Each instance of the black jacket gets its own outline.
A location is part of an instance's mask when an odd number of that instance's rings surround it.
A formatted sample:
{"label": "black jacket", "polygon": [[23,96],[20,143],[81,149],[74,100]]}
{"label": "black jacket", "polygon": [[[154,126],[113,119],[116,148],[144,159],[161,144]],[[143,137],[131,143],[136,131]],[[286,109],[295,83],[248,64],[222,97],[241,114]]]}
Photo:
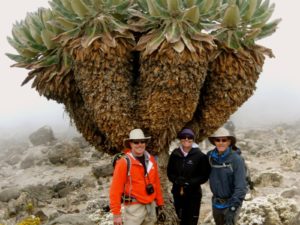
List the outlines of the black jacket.
{"label": "black jacket", "polygon": [[[193,194],[201,192],[201,184],[205,183],[208,179],[210,171],[210,167],[207,155],[201,152],[201,150],[197,147],[191,149],[187,156],[185,158],[183,155],[180,148],[174,149],[170,156],[167,168],[167,174],[169,179],[173,184],[172,193],[176,195],[180,193],[180,187],[184,186],[186,192]],[[182,179],[187,185],[182,185]]]}

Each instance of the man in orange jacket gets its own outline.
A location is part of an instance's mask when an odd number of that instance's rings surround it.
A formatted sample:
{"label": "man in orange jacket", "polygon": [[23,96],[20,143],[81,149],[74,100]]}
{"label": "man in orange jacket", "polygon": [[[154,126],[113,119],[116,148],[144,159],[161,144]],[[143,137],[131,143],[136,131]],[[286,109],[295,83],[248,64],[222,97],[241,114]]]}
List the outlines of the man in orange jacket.
{"label": "man in orange jacket", "polygon": [[[146,141],[152,137],[146,137],[141,129],[135,129],[130,132],[129,137],[124,141],[126,157],[130,160],[126,160],[124,157],[117,161],[115,167],[110,192],[110,208],[113,215],[113,221],[114,225],[154,225],[156,221],[156,205],[160,208],[163,206],[164,202],[163,200],[157,164],[153,156],[146,151]],[[121,211],[121,206],[122,198],[124,205],[124,215],[122,220]]]}

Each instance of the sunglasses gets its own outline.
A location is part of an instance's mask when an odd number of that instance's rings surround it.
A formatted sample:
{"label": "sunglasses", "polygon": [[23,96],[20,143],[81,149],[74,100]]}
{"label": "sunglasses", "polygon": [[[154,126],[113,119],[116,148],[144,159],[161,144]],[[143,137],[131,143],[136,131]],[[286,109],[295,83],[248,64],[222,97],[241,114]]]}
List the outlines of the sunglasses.
{"label": "sunglasses", "polygon": [[184,136],[180,137],[181,140],[185,140],[188,139],[189,140],[193,140],[193,137],[189,136]]}
{"label": "sunglasses", "polygon": [[228,139],[226,138],[215,138],[214,141],[217,142],[228,142]]}
{"label": "sunglasses", "polygon": [[131,142],[137,145],[138,144],[145,144],[147,142],[143,140],[139,140],[141,141],[133,141]]}

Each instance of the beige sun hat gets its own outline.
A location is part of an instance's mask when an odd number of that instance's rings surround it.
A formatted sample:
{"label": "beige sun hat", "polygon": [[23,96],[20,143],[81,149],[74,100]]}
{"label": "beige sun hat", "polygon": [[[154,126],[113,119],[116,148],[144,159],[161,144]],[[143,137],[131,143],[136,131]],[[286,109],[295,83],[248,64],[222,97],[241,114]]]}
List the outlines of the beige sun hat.
{"label": "beige sun hat", "polygon": [[148,140],[152,138],[150,136],[148,137],[145,136],[143,131],[140,129],[134,129],[132,130],[131,130],[129,134],[129,138],[124,139],[123,142],[124,146],[126,147],[130,147],[129,144],[130,141],[135,140]]}
{"label": "beige sun hat", "polygon": [[236,142],[236,138],[230,133],[230,131],[223,127],[221,127],[215,131],[212,135],[208,137],[208,141],[209,140],[211,144],[215,145],[214,140],[215,138],[226,137],[231,139],[231,145],[234,146],[235,146]]}

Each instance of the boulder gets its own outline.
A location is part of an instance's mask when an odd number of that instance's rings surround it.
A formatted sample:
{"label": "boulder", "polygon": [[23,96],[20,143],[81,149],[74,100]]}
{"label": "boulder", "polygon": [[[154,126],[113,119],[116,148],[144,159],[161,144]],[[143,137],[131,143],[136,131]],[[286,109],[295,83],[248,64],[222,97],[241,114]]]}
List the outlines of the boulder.
{"label": "boulder", "polygon": [[35,146],[40,145],[46,145],[51,143],[57,139],[55,138],[52,130],[51,127],[47,126],[43,126],[36,131],[31,134],[30,133],[29,139],[31,143]]}
{"label": "boulder", "polygon": [[31,167],[35,165],[35,157],[32,155],[28,155],[20,164],[20,168],[22,169],[26,169]]}
{"label": "boulder", "polygon": [[96,166],[92,167],[92,171],[94,175],[96,178],[103,177],[111,176],[113,173],[113,167],[111,162],[105,164],[100,166]]}
{"label": "boulder", "polygon": [[290,225],[295,218],[298,213],[299,213],[297,207],[296,202],[290,199],[286,199],[275,195],[270,195],[266,197],[260,197],[256,198],[251,201],[244,201],[239,220],[237,224],[258,225]]}
{"label": "boulder", "polygon": [[283,177],[279,172],[275,171],[266,171],[268,172],[263,172],[259,175],[253,179],[254,184],[255,188],[256,186],[267,187],[267,186],[278,187],[281,185],[283,178]]}
{"label": "boulder", "polygon": [[48,153],[48,157],[49,161],[53,164],[67,164],[69,160],[70,161],[69,166],[71,165],[76,166],[71,162],[75,160],[73,159],[78,159],[80,156],[80,150],[78,146],[74,146],[68,143],[56,143],[58,144],[54,145]]}
{"label": "boulder", "polygon": [[45,225],[95,225],[97,224],[92,221],[91,221],[87,215],[79,214],[64,214],[56,218],[52,221],[49,222]]}
{"label": "boulder", "polygon": [[54,196],[54,194],[53,190],[49,187],[45,185],[39,184],[37,185],[32,185],[26,186],[26,187],[22,189],[22,191],[27,193],[30,197],[37,200],[41,202],[51,202],[51,200]]}
{"label": "boulder", "polygon": [[20,190],[17,188],[10,188],[8,189],[7,189],[0,191],[0,201],[4,202],[8,202],[12,199],[17,199],[20,195]]}

